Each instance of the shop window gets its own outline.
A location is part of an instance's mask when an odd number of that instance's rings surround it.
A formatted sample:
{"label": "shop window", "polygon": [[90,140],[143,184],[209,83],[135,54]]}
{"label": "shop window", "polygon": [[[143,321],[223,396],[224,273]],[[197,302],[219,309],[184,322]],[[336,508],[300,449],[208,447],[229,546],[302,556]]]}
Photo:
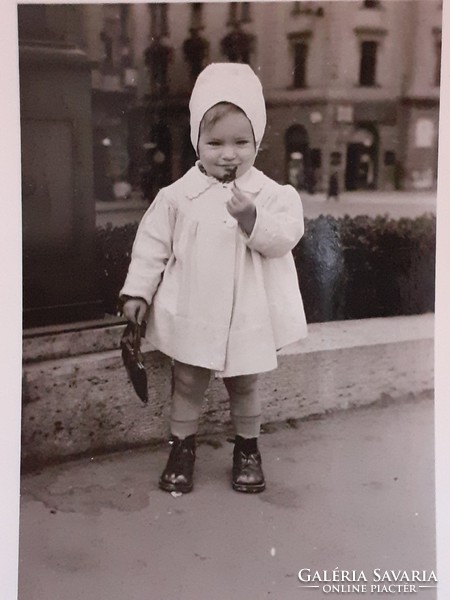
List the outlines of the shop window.
{"label": "shop window", "polygon": [[347,145],[346,165],[345,176],[345,186],[347,190],[366,189],[375,189],[377,178],[377,168],[379,141],[378,133],[373,123],[361,123],[359,127],[356,127]]}
{"label": "shop window", "polygon": [[376,71],[377,59],[378,43],[375,41],[363,41],[360,46],[361,50],[360,64],[359,83],[362,86],[367,87],[376,86]]}
{"label": "shop window", "polygon": [[315,167],[312,163],[311,150],[309,146],[309,137],[306,128],[301,125],[296,124],[288,128],[285,135],[286,167],[287,181],[296,188],[300,190],[306,190],[310,193],[314,193],[316,185]]}

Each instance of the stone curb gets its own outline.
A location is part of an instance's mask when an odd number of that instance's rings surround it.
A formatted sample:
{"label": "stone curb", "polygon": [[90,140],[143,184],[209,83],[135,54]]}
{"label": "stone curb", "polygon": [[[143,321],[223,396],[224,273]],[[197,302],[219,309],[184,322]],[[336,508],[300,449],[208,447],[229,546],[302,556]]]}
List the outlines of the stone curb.
{"label": "stone curb", "polygon": [[[124,324],[114,322],[106,327],[45,333],[27,334],[24,344],[22,431],[22,459],[25,469],[70,458],[159,442],[168,435],[168,410],[170,394],[170,360],[159,352],[147,349],[145,359],[148,373],[150,401],[145,407],[134,394],[128,381],[117,346]],[[283,349],[279,357],[279,369],[260,376],[260,391],[264,406],[264,422],[268,423],[309,417],[335,410],[366,405],[382,400],[398,400],[418,395],[433,389],[433,351],[434,315],[426,315],[325,323],[309,325],[309,338]],[[231,431],[227,397],[221,380],[212,378],[201,421],[200,435]]]}

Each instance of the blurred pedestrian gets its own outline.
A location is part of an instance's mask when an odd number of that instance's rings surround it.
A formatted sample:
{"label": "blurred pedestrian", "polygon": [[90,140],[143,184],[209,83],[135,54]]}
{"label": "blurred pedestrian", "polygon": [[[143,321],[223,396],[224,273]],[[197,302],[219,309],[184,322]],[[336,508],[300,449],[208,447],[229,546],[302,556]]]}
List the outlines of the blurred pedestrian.
{"label": "blurred pedestrian", "polygon": [[330,175],[329,182],[327,193],[327,199],[334,198],[337,202],[339,199],[339,180],[338,173],[335,171]]}
{"label": "blurred pedestrian", "polygon": [[230,398],[230,409],[235,431],[232,477],[233,490],[248,493],[262,492],[266,487],[258,444],[262,408],[257,386],[258,374],[277,368],[277,349],[306,336],[306,323],[292,251],[304,232],[302,203],[293,186],[278,184],[253,166],[266,124],[265,104],[260,81],[248,65],[227,63],[206,66],[196,81],[190,101],[191,139],[199,160],[181,179],[162,189],[143,218],[137,233],[128,274],[121,295],[124,315],[131,322],[147,321],[146,338],[158,349],[173,359],[173,386],[170,423],[172,450],[158,485],[165,491],[186,493],[192,491],[197,431],[201,409],[212,371],[222,378]]}

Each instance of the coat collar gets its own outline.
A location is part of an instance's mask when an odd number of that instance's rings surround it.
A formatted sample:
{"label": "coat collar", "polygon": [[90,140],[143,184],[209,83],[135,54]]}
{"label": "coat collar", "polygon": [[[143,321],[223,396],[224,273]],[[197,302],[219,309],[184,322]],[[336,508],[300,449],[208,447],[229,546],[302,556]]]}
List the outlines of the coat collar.
{"label": "coat collar", "polygon": [[[183,177],[183,183],[184,191],[187,197],[192,200],[207,190],[216,186],[220,186],[224,185],[231,189],[234,182],[223,184],[213,177],[207,175],[202,172],[199,167],[199,160],[196,165],[189,170]],[[238,187],[244,192],[257,193],[263,188],[265,177],[263,173],[254,167],[252,167],[247,172],[235,180]]]}

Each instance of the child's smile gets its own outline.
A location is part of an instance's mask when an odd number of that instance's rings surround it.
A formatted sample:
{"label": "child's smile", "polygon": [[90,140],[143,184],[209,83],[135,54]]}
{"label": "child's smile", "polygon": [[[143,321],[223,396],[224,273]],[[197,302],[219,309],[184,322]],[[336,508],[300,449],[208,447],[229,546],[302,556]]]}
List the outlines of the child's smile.
{"label": "child's smile", "polygon": [[236,113],[229,113],[224,115],[209,127],[201,127],[198,145],[199,158],[208,175],[212,176],[222,181],[230,181],[244,174],[253,165],[256,155],[256,150],[251,123],[244,114]]}

